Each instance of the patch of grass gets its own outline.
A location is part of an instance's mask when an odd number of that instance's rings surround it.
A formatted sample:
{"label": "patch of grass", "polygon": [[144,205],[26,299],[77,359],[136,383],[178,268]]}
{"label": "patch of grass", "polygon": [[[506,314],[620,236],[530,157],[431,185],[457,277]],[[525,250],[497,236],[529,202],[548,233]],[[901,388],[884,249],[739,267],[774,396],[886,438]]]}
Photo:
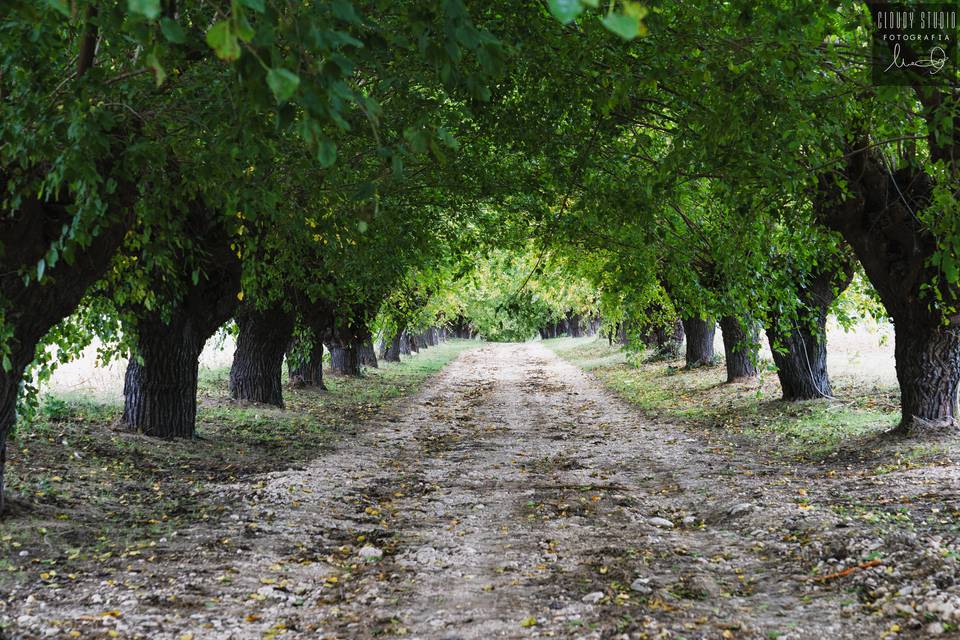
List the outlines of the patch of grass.
{"label": "patch of grass", "polygon": [[899,417],[895,403],[890,403],[889,389],[859,388],[855,381],[844,378],[834,382],[839,400],[829,399],[800,402],[779,401],[780,391],[775,372],[769,365],[763,366],[761,376],[754,382],[724,385],[725,371],[722,364],[690,370],[684,369],[682,360],[663,362],[647,362],[642,359],[627,359],[620,347],[595,338],[561,339],[543,341],[555,353],[574,364],[592,372],[601,382],[635,405],[651,419],[662,419],[706,431],[709,438],[739,439],[766,453],[804,460],[819,460],[855,451],[859,453],[878,453],[877,446],[860,452],[864,445],[895,425]]}
{"label": "patch of grass", "polygon": [[600,369],[626,363],[626,356],[624,352],[615,346],[611,347],[605,340],[593,337],[584,337],[580,338],[558,338],[543,340],[543,344],[565,359],[574,362],[580,367],[586,370]]}
{"label": "patch of grass", "polygon": [[236,404],[227,397],[227,369],[201,371],[196,439],[166,441],[117,430],[122,407],[72,395],[47,396],[35,421],[21,426],[8,448],[8,495],[13,496],[11,512],[0,524],[0,593],[7,592],[16,581],[41,579],[58,585],[68,584],[69,575],[96,568],[99,563],[151,546],[158,539],[202,521],[215,522],[229,513],[231,506],[209,492],[211,484],[238,482],[254,474],[287,469],[323,455],[341,434],[354,430],[394,398],[415,393],[429,377],[476,342],[457,339],[426,350],[415,356],[366,371],[361,379],[328,378],[328,391],[284,388],[286,408]]}

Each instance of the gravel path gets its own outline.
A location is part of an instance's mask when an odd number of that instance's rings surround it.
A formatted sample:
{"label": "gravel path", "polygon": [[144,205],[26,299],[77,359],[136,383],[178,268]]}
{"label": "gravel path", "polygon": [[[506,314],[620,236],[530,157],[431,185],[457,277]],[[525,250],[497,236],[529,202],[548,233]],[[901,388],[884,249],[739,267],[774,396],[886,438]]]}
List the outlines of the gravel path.
{"label": "gravel path", "polygon": [[[46,589],[14,596],[19,603],[15,626],[26,637],[78,637],[205,638],[355,638],[398,637],[455,640],[498,638],[866,638],[891,633],[926,635],[929,615],[911,629],[896,627],[896,610],[875,615],[859,593],[880,587],[891,570],[874,552],[891,541],[817,503],[839,493],[876,488],[855,474],[837,477],[817,469],[776,467],[710,444],[672,426],[646,422],[593,379],[537,343],[486,346],[463,354],[420,393],[340,438],[338,447],[305,469],[261,476],[255,483],[219,487],[215,497],[229,507],[224,521],[180,533],[120,562],[127,570],[107,581],[84,576],[68,589]],[[815,566],[825,573],[853,566],[849,574],[819,581],[810,574]],[[931,544],[914,536],[911,558],[920,557]]]}

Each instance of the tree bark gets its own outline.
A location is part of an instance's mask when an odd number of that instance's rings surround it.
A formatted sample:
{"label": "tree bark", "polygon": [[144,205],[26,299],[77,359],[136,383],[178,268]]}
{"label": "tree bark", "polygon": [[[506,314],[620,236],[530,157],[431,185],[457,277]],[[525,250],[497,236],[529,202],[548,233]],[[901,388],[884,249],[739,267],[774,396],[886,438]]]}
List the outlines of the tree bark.
{"label": "tree bark", "polygon": [[829,307],[852,280],[853,268],[846,256],[833,256],[833,266],[825,266],[810,276],[809,281],[798,285],[796,294],[800,303],[800,310],[792,319],[785,319],[775,316],[767,334],[785,400],[792,401],[831,397],[832,391],[827,369],[826,324]]}
{"label": "tree bark", "polygon": [[390,342],[386,344],[382,359],[387,362],[401,362],[401,333],[397,332],[393,337]]}
{"label": "tree bark", "polygon": [[782,332],[775,329],[768,329],[767,333],[782,390],[782,398],[787,401],[808,400],[833,396],[827,369],[827,355],[825,333],[825,325],[826,319],[824,315],[822,321],[818,316],[814,330],[805,322],[797,322],[793,330]]}
{"label": "tree bark", "polygon": [[725,361],[727,376],[727,383],[732,383],[748,380],[756,377],[758,373],[756,363],[757,359],[758,335],[756,323],[751,319],[747,318],[742,323],[739,318],[732,316],[722,316],[719,323],[721,328],[725,355]]}
{"label": "tree bark", "polygon": [[714,340],[716,324],[713,319],[705,320],[698,317],[692,317],[681,320],[686,339],[686,367],[690,369],[705,366],[711,366],[714,361]]}
{"label": "tree bark", "polygon": [[936,324],[932,326],[917,325],[898,328],[895,334],[895,354],[897,377],[901,392],[902,418],[899,431],[907,433],[936,431],[947,428],[952,431],[957,422],[957,394],[960,383],[960,328]]}
{"label": "tree bark", "polygon": [[290,342],[294,327],[295,315],[277,305],[264,310],[257,309],[251,304],[243,304],[235,316],[239,330],[237,345],[229,380],[231,396],[240,401],[274,405],[284,407],[281,382],[282,365],[285,352]]}
{"label": "tree bark", "polygon": [[322,339],[313,336],[307,345],[305,340],[295,338],[288,349],[286,356],[288,371],[288,379],[291,385],[301,387],[312,387],[323,390],[327,390],[323,381],[323,361],[324,349]]}
{"label": "tree bark", "polygon": [[567,312],[567,324],[570,337],[582,337],[581,326],[581,315],[571,312]]}
{"label": "tree bark", "polygon": [[[827,225],[838,231],[851,246],[894,323],[897,376],[901,394],[901,419],[898,431],[907,434],[920,434],[930,431],[957,430],[956,394],[960,369],[960,316],[949,308],[960,295],[960,289],[943,277],[933,259],[938,254],[938,240],[916,215],[933,205],[933,179],[921,170],[910,166],[892,171],[883,157],[873,149],[849,154],[844,172],[849,190],[846,198],[829,175],[822,177],[817,213]],[[938,308],[937,299],[946,301],[946,308]],[[858,142],[858,148],[869,146]],[[951,166],[956,170],[956,159]]]}
{"label": "tree bark", "polygon": [[137,309],[137,347],[128,364],[125,377],[123,424],[150,436],[167,438],[195,436],[198,359],[206,342],[233,313],[238,305],[237,294],[240,288],[241,263],[230,247],[230,237],[216,221],[217,213],[211,218],[205,210],[198,213],[192,227],[196,229],[212,222],[202,239],[207,257],[203,276],[194,284],[184,276],[184,289],[166,321],[159,313]]}
{"label": "tree bark", "polygon": [[399,333],[399,353],[402,355],[412,355],[410,340],[409,335],[405,329]]}
{"label": "tree bark", "polygon": [[365,340],[357,342],[358,357],[361,365],[364,366],[374,368],[378,368],[378,363],[374,348],[372,343],[372,339],[368,337]]}
{"label": "tree bark", "polygon": [[361,376],[360,361],[360,357],[357,342],[351,340],[341,343],[330,343],[331,363],[330,369],[333,374],[355,377]]}
{"label": "tree bark", "polygon": [[[12,328],[12,336],[2,345],[9,349],[10,369],[0,366],[0,515],[4,510],[3,474],[5,467],[7,438],[16,421],[16,405],[21,381],[29,364],[33,361],[37,346],[51,328],[74,311],[88,288],[106,272],[132,220],[131,214],[138,192],[134,186],[122,183],[109,206],[120,215],[103,220],[99,232],[85,247],[74,246],[72,262],[61,258],[55,266],[47,265],[46,274],[40,282],[33,280],[25,285],[21,274],[24,269],[35,270],[39,260],[46,256],[52,243],[61,236],[64,226],[72,223],[74,219],[66,204],[26,200],[18,210],[0,215],[0,238],[4,239],[0,260],[0,296],[6,324]],[[6,182],[0,172],[0,185]]]}

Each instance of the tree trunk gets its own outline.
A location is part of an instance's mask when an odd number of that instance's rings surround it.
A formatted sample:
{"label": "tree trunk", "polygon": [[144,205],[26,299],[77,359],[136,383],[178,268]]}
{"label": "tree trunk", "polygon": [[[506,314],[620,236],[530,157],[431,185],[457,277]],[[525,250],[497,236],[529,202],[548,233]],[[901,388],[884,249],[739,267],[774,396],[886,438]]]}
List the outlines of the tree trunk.
{"label": "tree trunk", "polygon": [[401,362],[401,334],[398,332],[386,346],[384,351],[383,360],[387,362]]}
{"label": "tree trunk", "polygon": [[[751,379],[757,377],[757,368],[756,364],[757,356],[758,337],[756,324],[748,317],[743,325],[737,317],[731,316],[723,316],[720,320],[725,356],[725,361],[727,376],[727,384]],[[749,327],[749,331],[744,329],[744,324]]]}
{"label": "tree trunk", "polygon": [[400,355],[412,355],[410,341],[408,333],[404,330],[399,333],[399,351]]}
{"label": "tree trunk", "polygon": [[714,340],[716,324],[713,319],[705,320],[698,317],[692,317],[681,320],[686,339],[686,367],[690,369],[705,366],[711,366],[714,361]]}
{"label": "tree trunk", "polygon": [[409,333],[405,333],[407,339],[407,343],[409,347],[411,354],[415,354],[419,353],[419,349],[418,342],[415,335]]}
{"label": "tree trunk", "polygon": [[56,265],[47,264],[46,273],[40,281],[33,280],[25,284],[22,276],[24,272],[34,271],[40,259],[45,258],[53,241],[61,236],[64,226],[74,223],[75,219],[65,204],[25,200],[18,209],[0,214],[0,238],[4,239],[0,260],[0,312],[5,315],[4,323],[13,331],[3,344],[9,349],[10,369],[0,366],[0,516],[4,508],[3,483],[6,455],[6,440],[16,421],[16,404],[21,382],[27,368],[34,358],[37,346],[51,328],[74,311],[88,288],[107,271],[132,219],[131,214],[138,192],[135,186],[120,184],[110,205],[110,210],[119,212],[115,218],[102,220],[99,232],[86,246],[74,246],[72,262],[61,258]]}
{"label": "tree trunk", "polygon": [[426,332],[426,338],[428,346],[437,346],[438,342],[436,330],[434,327],[429,327]]}
{"label": "tree trunk", "polygon": [[[229,235],[218,221],[220,214],[203,208],[191,209],[191,227],[197,234],[196,239],[205,254],[203,274],[195,284],[184,275],[183,280],[184,292],[175,303],[166,322],[159,313],[137,308],[137,347],[128,364],[125,378],[123,424],[148,436],[193,438],[195,431],[198,360],[206,342],[233,314],[238,304],[237,293],[240,289],[241,262],[231,248]],[[158,281],[157,290],[164,286]]]}
{"label": "tree trunk", "polygon": [[415,340],[418,350],[425,349],[429,347],[429,343],[428,343],[424,332],[420,332],[415,336]]}
{"label": "tree trunk", "polygon": [[908,325],[896,330],[895,354],[897,377],[901,392],[902,417],[900,431],[906,433],[932,431],[955,427],[957,416],[957,394],[960,383],[960,328],[936,324],[932,326]]}
{"label": "tree trunk", "polygon": [[568,312],[567,315],[567,324],[570,337],[582,337],[581,328],[581,318],[579,314]]}
{"label": "tree trunk", "polygon": [[207,337],[197,333],[187,319],[179,318],[167,325],[161,322],[140,323],[138,330],[137,349],[128,363],[124,384],[124,407],[122,423],[149,436],[165,438],[191,438],[195,435],[197,385],[199,357]]}
{"label": "tree trunk", "polygon": [[780,332],[774,328],[768,329],[767,333],[783,394],[783,400],[794,401],[831,397],[832,391],[827,370],[827,355],[825,333],[826,314],[821,318],[817,318],[813,331],[806,322],[798,322],[792,331]]}
{"label": "tree trunk", "polygon": [[235,400],[274,405],[280,407],[284,406],[282,393],[281,378],[282,365],[285,352],[290,342],[294,327],[294,314],[276,306],[261,311],[249,303],[242,306],[236,316],[239,333],[229,381],[231,395]]}
{"label": "tree trunk", "polygon": [[331,372],[338,375],[357,377],[361,375],[359,351],[356,341],[347,341],[343,343],[334,343],[330,345],[331,361]]}
{"label": "tree trunk", "polygon": [[[844,172],[848,191],[841,190],[829,175],[821,176],[817,213],[826,224],[840,233],[852,248],[894,324],[896,368],[901,395],[900,433],[942,432],[946,426],[955,433],[957,380],[960,375],[960,316],[951,309],[960,292],[957,285],[948,281],[934,260],[939,250],[938,239],[917,215],[938,204],[933,200],[934,180],[921,170],[908,165],[893,172],[881,154],[857,140],[853,147],[865,149],[849,154]],[[938,219],[950,213],[934,210],[923,219]],[[953,181],[957,180],[957,160],[952,161]]]}
{"label": "tree trunk", "polygon": [[5,503],[5,487],[4,489],[7,436],[13,429],[16,419],[16,406],[19,389],[19,379],[2,373],[2,368],[0,368],[0,402],[0,519],[2,519]]}
{"label": "tree trunk", "polygon": [[298,339],[293,339],[286,355],[288,370],[288,377],[290,384],[300,387],[311,387],[326,390],[323,380],[323,361],[324,349],[322,339],[313,336],[309,345]]}
{"label": "tree trunk", "polygon": [[371,337],[365,340],[356,342],[360,365],[373,368],[378,368],[378,363]]}

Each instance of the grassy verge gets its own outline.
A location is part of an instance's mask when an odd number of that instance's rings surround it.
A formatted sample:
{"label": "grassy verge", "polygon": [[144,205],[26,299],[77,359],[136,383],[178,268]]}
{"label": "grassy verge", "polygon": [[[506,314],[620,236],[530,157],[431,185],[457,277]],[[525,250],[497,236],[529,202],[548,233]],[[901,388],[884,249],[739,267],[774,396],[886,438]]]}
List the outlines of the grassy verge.
{"label": "grassy verge", "polygon": [[851,375],[834,376],[835,399],[783,403],[774,369],[767,362],[758,381],[740,384],[725,385],[725,371],[722,365],[691,370],[683,369],[683,361],[647,362],[642,357],[629,359],[619,347],[594,338],[546,340],[544,344],[563,358],[592,373],[603,383],[634,404],[649,418],[665,420],[703,430],[719,441],[738,440],[768,454],[797,461],[814,461],[840,457],[876,458],[876,472],[882,472],[938,461],[946,452],[942,446],[927,444],[897,445],[897,453],[891,462],[882,434],[895,425],[899,417],[895,389],[864,385]]}
{"label": "grassy verge", "polygon": [[290,468],[320,455],[334,444],[339,433],[352,430],[394,398],[415,393],[430,376],[476,342],[450,341],[395,364],[369,369],[361,379],[329,378],[327,391],[285,388],[286,409],[237,405],[227,400],[227,369],[202,371],[199,391],[198,438],[192,441],[163,441],[117,430],[122,407],[77,396],[48,397],[36,422],[21,426],[15,439],[9,444],[8,495],[12,496],[10,513],[0,525],[0,599],[19,580],[37,577],[51,585],[67,583],[87,566],[114,557],[146,553],[153,541],[175,530],[222,517],[228,507],[207,498],[210,483],[235,482],[253,474]]}

